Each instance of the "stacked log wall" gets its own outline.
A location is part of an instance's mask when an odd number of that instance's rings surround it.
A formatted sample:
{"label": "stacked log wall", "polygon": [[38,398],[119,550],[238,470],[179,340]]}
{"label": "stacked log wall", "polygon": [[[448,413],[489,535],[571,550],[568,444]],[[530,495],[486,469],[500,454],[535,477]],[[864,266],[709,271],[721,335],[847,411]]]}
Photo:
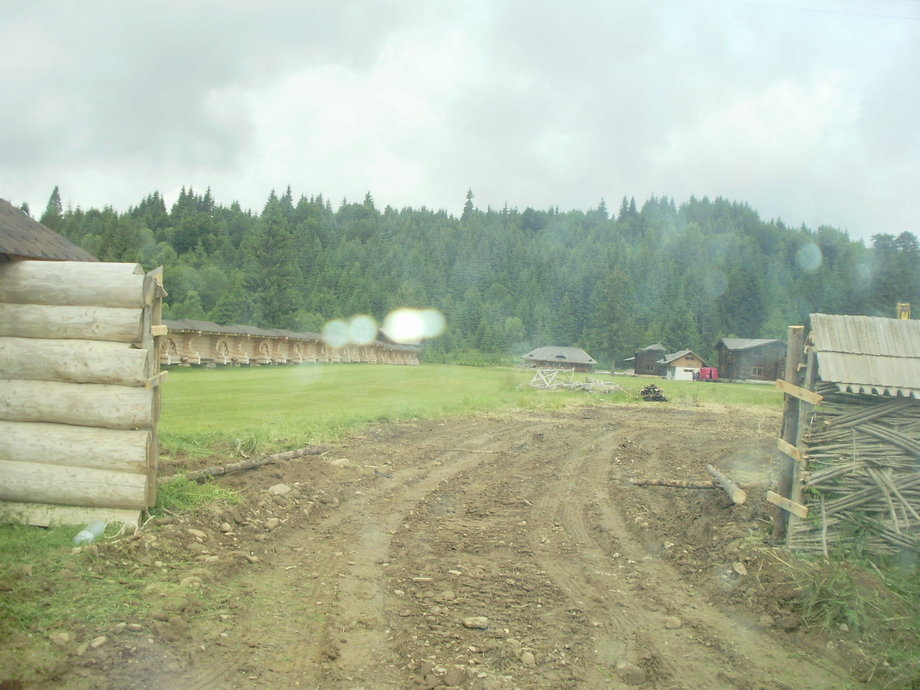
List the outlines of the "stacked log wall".
{"label": "stacked log wall", "polygon": [[163,333],[160,311],[162,295],[161,271],[146,275],[138,264],[78,262],[13,261],[0,264],[0,501],[6,514],[27,522],[46,525],[66,513],[73,520],[86,519],[80,509],[135,513],[154,505],[156,498],[157,435],[156,428],[159,412],[159,339]]}

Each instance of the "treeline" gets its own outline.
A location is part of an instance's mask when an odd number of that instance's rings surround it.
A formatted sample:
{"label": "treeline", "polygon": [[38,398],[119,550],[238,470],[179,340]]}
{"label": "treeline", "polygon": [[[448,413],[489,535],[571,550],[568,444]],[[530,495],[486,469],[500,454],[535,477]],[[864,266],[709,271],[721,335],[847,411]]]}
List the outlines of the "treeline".
{"label": "treeline", "polygon": [[707,358],[720,337],[784,337],[787,324],[801,323],[809,312],[894,316],[897,301],[920,305],[920,247],[913,233],[877,234],[868,248],[835,228],[789,228],[780,221],[764,221],[748,205],[723,199],[693,198],[678,206],[669,198],[651,197],[640,206],[625,197],[614,214],[602,202],[592,210],[477,209],[470,191],[460,217],[425,208],[379,209],[369,193],[360,204],[344,201],[336,208],[321,196],[294,198],[290,190],[269,197],[261,213],[216,203],[211,194],[184,189],[170,208],[156,191],[122,214],[111,209],[63,209],[56,187],[40,220],[103,260],[139,262],[147,268],[164,265],[168,296],[166,316],[318,332],[327,320],[366,313],[379,320],[396,307],[435,307],[445,314],[448,332],[428,345],[433,356],[461,358],[466,353],[519,354],[542,344],[581,346],[604,364],[630,356],[637,349],[658,341],[671,350],[691,348]]}

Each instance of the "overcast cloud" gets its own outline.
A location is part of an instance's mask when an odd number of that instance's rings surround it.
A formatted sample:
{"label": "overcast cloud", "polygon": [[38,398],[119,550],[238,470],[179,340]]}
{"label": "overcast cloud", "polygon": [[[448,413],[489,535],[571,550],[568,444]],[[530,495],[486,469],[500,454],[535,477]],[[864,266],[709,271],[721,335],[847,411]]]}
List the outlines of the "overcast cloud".
{"label": "overcast cloud", "polygon": [[720,196],[750,204],[765,219],[780,218],[789,225],[832,225],[866,240],[876,233],[917,232],[920,160],[920,3],[916,0],[601,0],[593,2],[390,0],[358,2],[202,1],[0,0],[0,196],[40,214],[56,184],[66,204],[126,209],[156,189],[171,203],[182,186],[211,190],[217,202],[260,210],[271,189],[359,201],[369,190],[379,207],[425,206],[459,215],[468,187],[478,207],[593,208],[603,197],[614,211],[622,197],[670,196],[679,204],[691,196]]}

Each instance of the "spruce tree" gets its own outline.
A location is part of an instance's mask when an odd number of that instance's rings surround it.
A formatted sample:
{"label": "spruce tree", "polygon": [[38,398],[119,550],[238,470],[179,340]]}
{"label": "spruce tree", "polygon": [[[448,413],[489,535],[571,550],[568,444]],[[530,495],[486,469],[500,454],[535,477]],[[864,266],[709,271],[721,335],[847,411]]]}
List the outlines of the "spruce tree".
{"label": "spruce tree", "polygon": [[63,220],[63,209],[59,189],[56,185],[52,192],[45,210],[40,219],[40,223],[58,232]]}

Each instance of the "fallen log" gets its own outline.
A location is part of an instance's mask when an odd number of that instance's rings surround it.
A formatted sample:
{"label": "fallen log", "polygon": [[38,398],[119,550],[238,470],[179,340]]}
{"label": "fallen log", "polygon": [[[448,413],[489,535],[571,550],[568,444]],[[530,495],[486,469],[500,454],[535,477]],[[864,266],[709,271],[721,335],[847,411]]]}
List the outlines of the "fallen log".
{"label": "fallen log", "polygon": [[159,478],[157,484],[164,484],[181,476],[193,480],[205,479],[210,477],[240,472],[267,464],[294,459],[308,455],[321,455],[329,450],[328,446],[318,445],[285,452],[248,459],[223,465],[210,466],[196,471]]}
{"label": "fallen log", "polygon": [[707,470],[715,479],[718,483],[725,491],[732,501],[737,505],[744,504],[747,498],[747,493],[725,475],[721,472],[711,465],[707,465]]}
{"label": "fallen log", "polygon": [[638,486],[661,486],[674,488],[697,489],[711,489],[718,488],[714,481],[695,481],[681,480],[659,479],[631,479],[631,483]]}

